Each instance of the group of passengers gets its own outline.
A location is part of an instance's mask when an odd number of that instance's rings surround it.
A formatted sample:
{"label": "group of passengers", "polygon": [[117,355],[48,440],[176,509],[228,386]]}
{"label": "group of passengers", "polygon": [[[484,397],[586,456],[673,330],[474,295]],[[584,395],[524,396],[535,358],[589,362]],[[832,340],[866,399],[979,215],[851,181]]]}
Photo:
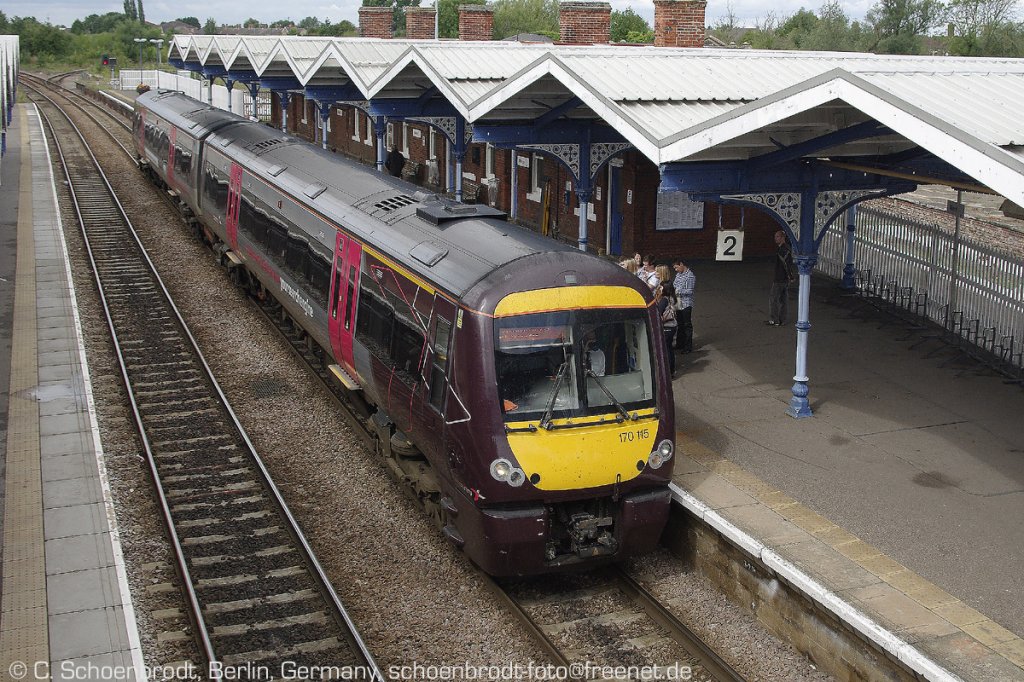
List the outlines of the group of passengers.
{"label": "group of passengers", "polygon": [[675,374],[675,351],[685,354],[693,351],[692,307],[695,284],[695,274],[682,259],[675,259],[670,267],[665,264],[657,264],[653,255],[642,256],[637,252],[633,258],[625,259],[620,265],[630,272],[635,274],[648,285],[654,295],[661,317],[671,374]]}

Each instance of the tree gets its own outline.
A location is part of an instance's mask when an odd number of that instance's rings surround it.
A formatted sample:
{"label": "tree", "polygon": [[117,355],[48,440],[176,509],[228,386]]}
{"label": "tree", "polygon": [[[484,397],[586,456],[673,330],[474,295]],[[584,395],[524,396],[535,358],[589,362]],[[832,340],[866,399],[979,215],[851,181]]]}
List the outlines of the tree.
{"label": "tree", "polygon": [[610,30],[610,42],[638,42],[628,39],[630,35],[637,37],[651,34],[652,40],[643,42],[653,42],[653,33],[651,28],[644,18],[635,13],[632,9],[628,8],[622,11],[615,10],[611,11]]}
{"label": "tree", "polygon": [[869,50],[895,54],[915,54],[921,51],[921,38],[941,20],[944,10],[940,0],[880,0],[867,12],[867,20],[873,28],[874,40],[867,46]]}
{"label": "tree", "polygon": [[493,5],[494,9],[494,39],[500,39],[521,33],[534,33],[556,38],[560,35],[559,22],[559,9],[558,0],[496,0]]}
{"label": "tree", "polygon": [[280,19],[282,20],[277,20],[269,24],[270,28],[289,28],[295,26],[294,22],[289,19]]}
{"label": "tree", "polygon": [[263,25],[256,19],[251,17],[243,23],[243,28],[259,28]]}
{"label": "tree", "polygon": [[126,17],[123,13],[115,12],[110,12],[103,15],[92,14],[81,20],[76,20],[71,27],[71,32],[79,35],[107,33],[114,31],[120,23],[126,21]]}
{"label": "tree", "polygon": [[123,0],[123,5],[125,17],[129,20],[134,22],[138,20],[137,9],[135,4],[135,0]]}
{"label": "tree", "polygon": [[314,35],[339,37],[342,36],[354,36],[358,34],[356,26],[347,20],[343,20],[333,25],[328,18],[321,23],[320,27],[315,30]]}
{"label": "tree", "polygon": [[182,17],[177,19],[177,21],[188,25],[192,26],[197,29],[201,29],[201,24],[198,18],[193,16],[189,16],[187,17]]}
{"label": "tree", "polygon": [[209,35],[213,35],[217,34],[217,23],[214,18],[210,17],[206,21],[203,26],[202,30],[204,34]]}
{"label": "tree", "polygon": [[143,5],[143,0],[137,0],[137,13],[138,19],[141,23],[145,23],[145,17]]}
{"label": "tree", "polygon": [[954,54],[976,56],[998,54],[988,50],[997,49],[996,43],[1005,42],[999,34],[1008,35],[1013,32],[1013,25],[1011,21],[1017,0],[953,0],[946,6],[946,18],[953,32],[950,49]]}

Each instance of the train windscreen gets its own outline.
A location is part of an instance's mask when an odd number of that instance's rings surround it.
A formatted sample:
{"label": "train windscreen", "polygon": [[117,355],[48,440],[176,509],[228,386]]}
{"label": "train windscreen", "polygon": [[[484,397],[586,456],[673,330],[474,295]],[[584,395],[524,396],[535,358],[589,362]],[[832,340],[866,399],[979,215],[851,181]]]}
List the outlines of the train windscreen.
{"label": "train windscreen", "polygon": [[513,316],[495,320],[496,370],[501,405],[506,421],[545,420],[604,414],[653,407],[655,403],[653,354],[646,315],[641,309],[560,311]]}

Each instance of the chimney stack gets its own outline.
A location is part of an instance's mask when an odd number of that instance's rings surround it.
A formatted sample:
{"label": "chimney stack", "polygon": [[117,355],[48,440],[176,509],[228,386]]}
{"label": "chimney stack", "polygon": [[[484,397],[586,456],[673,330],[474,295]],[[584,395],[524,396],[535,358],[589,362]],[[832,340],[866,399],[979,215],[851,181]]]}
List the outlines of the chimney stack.
{"label": "chimney stack", "polygon": [[656,47],[703,47],[705,35],[705,20],[706,0],[654,0],[655,8],[654,29]]}
{"label": "chimney stack", "polygon": [[433,7],[408,6],[405,8],[406,26],[406,36],[409,39],[420,40],[429,40],[435,38],[435,21],[436,9]]}
{"label": "chimney stack", "polygon": [[375,7],[360,7],[358,11],[360,34],[363,37],[389,39],[393,37],[392,32],[393,10],[389,7]]}
{"label": "chimney stack", "polygon": [[493,39],[493,25],[494,21],[493,8],[487,5],[473,4],[461,4],[459,8],[459,40],[466,40],[489,41]]}
{"label": "chimney stack", "polygon": [[580,0],[570,0],[559,3],[559,12],[560,42],[567,44],[608,44],[610,40],[610,22],[611,8],[609,2],[599,2]]}

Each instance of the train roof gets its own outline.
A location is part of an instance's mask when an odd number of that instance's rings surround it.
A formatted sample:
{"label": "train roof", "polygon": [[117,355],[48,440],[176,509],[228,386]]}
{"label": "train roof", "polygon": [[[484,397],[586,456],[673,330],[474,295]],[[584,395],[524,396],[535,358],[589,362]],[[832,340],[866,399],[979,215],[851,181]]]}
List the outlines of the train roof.
{"label": "train roof", "polygon": [[164,118],[178,128],[201,140],[212,132],[230,124],[244,122],[257,125],[228,112],[191,98],[175,91],[157,90],[141,94],[137,100],[139,104]]}
{"label": "train roof", "polygon": [[529,255],[554,252],[580,255],[579,250],[503,220],[505,214],[487,206],[459,204],[426,191],[419,187],[317,147],[262,124],[221,128],[210,137],[209,144],[320,212],[377,249],[460,299],[474,284],[501,267]]}

